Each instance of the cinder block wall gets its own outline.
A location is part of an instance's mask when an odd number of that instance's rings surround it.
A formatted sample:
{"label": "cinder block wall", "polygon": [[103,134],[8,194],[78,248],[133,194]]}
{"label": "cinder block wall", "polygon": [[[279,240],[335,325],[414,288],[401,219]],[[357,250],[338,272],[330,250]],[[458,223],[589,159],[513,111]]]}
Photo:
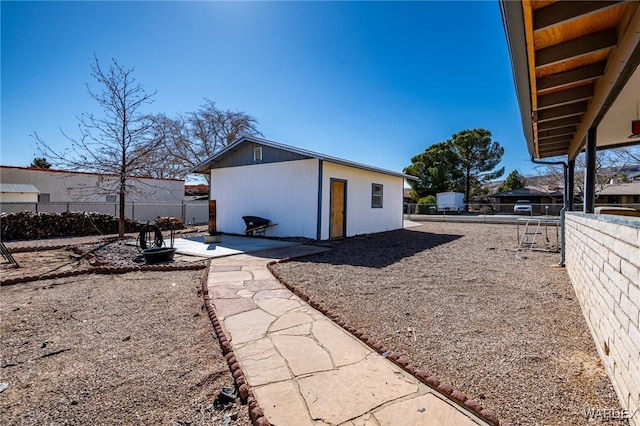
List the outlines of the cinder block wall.
{"label": "cinder block wall", "polygon": [[629,410],[627,414],[634,414],[629,421],[631,425],[640,426],[640,400],[640,219],[606,215],[588,215],[571,211],[566,216],[566,267],[596,345],[623,408]]}

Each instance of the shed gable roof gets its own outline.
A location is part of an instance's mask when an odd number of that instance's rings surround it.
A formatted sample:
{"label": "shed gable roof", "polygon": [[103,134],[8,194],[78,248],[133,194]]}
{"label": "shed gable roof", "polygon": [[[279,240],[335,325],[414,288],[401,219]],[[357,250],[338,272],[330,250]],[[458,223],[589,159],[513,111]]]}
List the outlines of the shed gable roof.
{"label": "shed gable roof", "polygon": [[210,169],[221,168],[225,158],[245,144],[251,143],[269,147],[294,154],[300,158],[315,159],[355,168],[389,175],[411,180],[417,180],[416,177],[397,172],[358,163],[343,159],[288,145],[273,141],[252,136],[243,136],[222,150],[213,155],[195,167],[191,169],[190,173],[207,173]]}

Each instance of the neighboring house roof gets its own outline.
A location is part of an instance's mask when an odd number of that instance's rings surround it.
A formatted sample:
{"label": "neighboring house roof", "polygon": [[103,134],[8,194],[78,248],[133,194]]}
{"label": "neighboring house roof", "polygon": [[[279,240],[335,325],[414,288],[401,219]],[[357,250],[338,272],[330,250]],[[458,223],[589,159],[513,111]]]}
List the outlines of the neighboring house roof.
{"label": "neighboring house roof", "polygon": [[5,193],[40,193],[37,187],[31,184],[20,184],[4,183],[0,183],[0,192]]}
{"label": "neighboring house roof", "polygon": [[514,197],[541,197],[545,196],[550,197],[555,197],[562,196],[562,192],[556,191],[550,193],[542,191],[534,188],[526,187],[525,188],[513,189],[515,190],[505,192],[501,192],[489,195],[489,197],[501,198]]}
{"label": "neighboring house roof", "polygon": [[616,184],[608,186],[603,189],[599,192],[599,195],[640,195],[640,181],[632,181],[634,182]]}
{"label": "neighboring house roof", "polygon": [[242,136],[222,150],[218,152],[190,170],[191,173],[206,173],[211,169],[217,168],[215,163],[219,160],[235,150],[241,145],[247,143],[254,143],[293,153],[306,158],[313,158],[337,164],[369,171],[400,177],[410,180],[418,180],[418,178],[410,175],[370,166],[331,156],[315,152],[252,136]]}

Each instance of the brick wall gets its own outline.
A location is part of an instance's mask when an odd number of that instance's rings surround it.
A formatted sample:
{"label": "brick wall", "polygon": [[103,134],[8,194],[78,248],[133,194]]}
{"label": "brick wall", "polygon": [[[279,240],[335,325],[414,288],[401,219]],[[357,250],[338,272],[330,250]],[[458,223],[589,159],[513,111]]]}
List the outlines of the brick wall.
{"label": "brick wall", "polygon": [[[640,386],[640,219],[606,215],[594,215],[572,212],[566,214],[566,267],[596,345],[623,408],[629,411],[622,413],[631,416],[630,425],[640,426]],[[611,407],[592,407],[598,409]]]}

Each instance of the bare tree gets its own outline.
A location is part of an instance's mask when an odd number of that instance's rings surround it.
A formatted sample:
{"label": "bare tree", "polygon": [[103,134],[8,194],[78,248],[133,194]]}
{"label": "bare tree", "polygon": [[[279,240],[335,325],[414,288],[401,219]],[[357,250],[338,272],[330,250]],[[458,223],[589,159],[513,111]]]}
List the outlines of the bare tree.
{"label": "bare tree", "polygon": [[149,117],[153,122],[150,139],[154,141],[155,149],[151,152],[145,153],[146,161],[140,164],[140,172],[144,176],[160,179],[183,179],[187,175],[184,172],[184,166],[172,155],[171,151],[165,147],[168,141],[173,140],[174,134],[181,124],[167,117],[163,113],[158,115]]}
{"label": "bare tree", "polygon": [[631,165],[640,166],[640,145],[635,145],[628,147],[614,149],[612,153],[618,163]]}
{"label": "bare tree", "polygon": [[101,107],[103,115],[98,117],[84,112],[78,119],[79,136],[75,138],[62,133],[71,143],[70,147],[62,151],[55,150],[34,132],[34,136],[41,152],[47,155],[57,164],[68,170],[97,172],[101,177],[95,190],[108,194],[118,193],[119,198],[119,237],[124,238],[125,210],[126,196],[136,190],[130,178],[143,176],[149,157],[159,144],[158,139],[152,137],[153,122],[150,116],[143,114],[141,110],[145,104],[150,104],[155,93],[147,94],[144,89],[133,76],[134,69],[120,66],[114,58],[108,70],[103,70],[100,66],[98,59],[94,56],[90,74],[96,81],[102,91],[95,91],[87,84],[88,93]]}
{"label": "bare tree", "polygon": [[[596,196],[604,189],[610,186],[613,178],[624,178],[625,170],[630,166],[640,166],[640,152],[634,148],[623,148],[621,149],[614,149],[597,151],[596,156],[595,186]],[[536,179],[541,187],[546,187],[549,192],[553,192],[562,189],[563,181],[563,170],[560,166],[546,165],[537,167],[539,175]],[[584,200],[584,171],[586,167],[585,153],[582,153],[576,157],[575,163],[574,184],[574,197],[578,200]]]}
{"label": "bare tree", "polygon": [[162,144],[162,155],[171,166],[166,168],[170,170],[173,178],[185,178],[189,170],[224,148],[243,135],[262,135],[257,128],[257,120],[244,112],[218,109],[213,101],[206,99],[204,104],[195,112],[190,112],[173,119],[161,114],[154,117],[156,136]]}

